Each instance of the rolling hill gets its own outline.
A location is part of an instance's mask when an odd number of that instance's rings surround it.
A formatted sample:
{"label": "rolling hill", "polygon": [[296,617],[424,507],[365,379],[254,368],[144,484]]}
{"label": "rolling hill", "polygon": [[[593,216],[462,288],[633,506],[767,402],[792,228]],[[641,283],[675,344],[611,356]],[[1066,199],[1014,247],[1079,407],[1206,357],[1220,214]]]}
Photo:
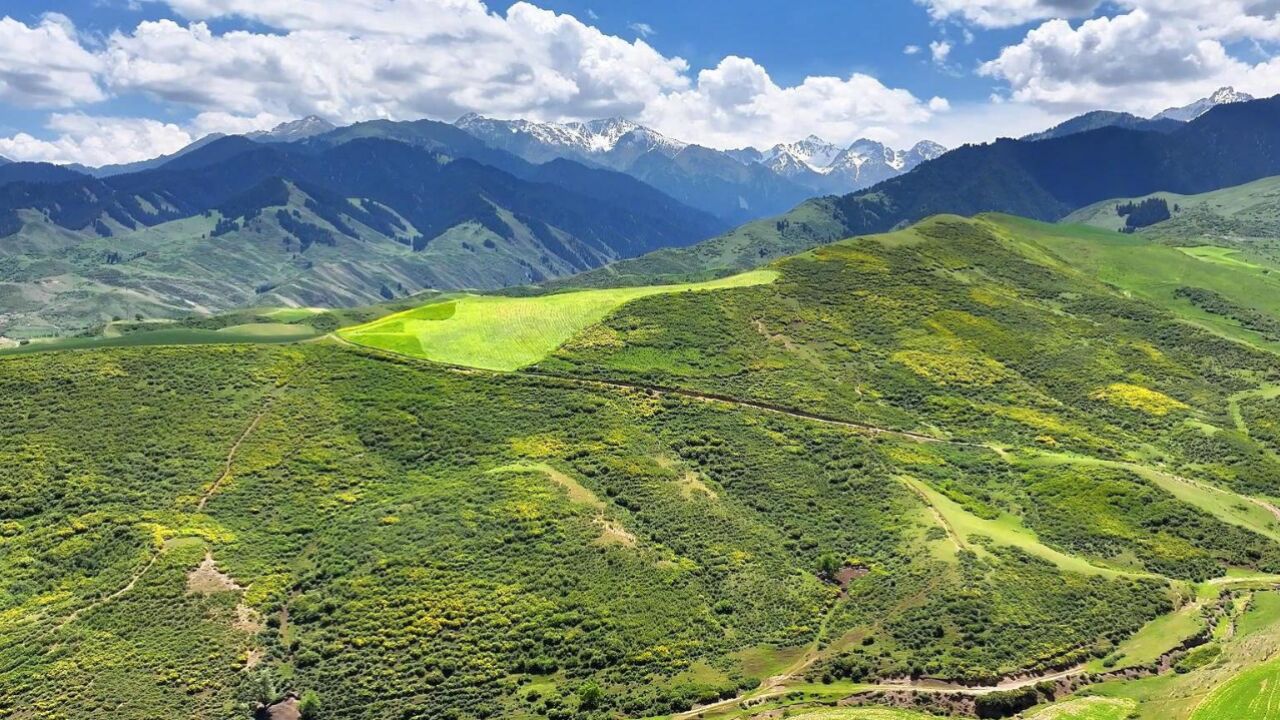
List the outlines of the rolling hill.
{"label": "rolling hill", "polygon": [[[639,287],[599,320],[588,289],[519,299],[522,324],[557,318],[580,327],[565,343],[545,343],[507,372],[487,371],[463,342],[480,332],[455,296],[346,330],[344,337],[402,333],[418,345],[365,348],[344,343],[116,348],[0,357],[0,713],[32,716],[231,717],[306,709],[323,717],[744,718],[764,712],[819,718],[909,718],[908,711],[828,708],[833,703],[901,706],[948,715],[1003,717],[1090,685],[1120,700],[1067,699],[1058,711],[1118,709],[1148,717],[1187,717],[1210,686],[1222,708],[1249,702],[1259,684],[1247,671],[1280,645],[1274,573],[1280,572],[1280,435],[1274,432],[1275,354],[1265,345],[1205,328],[1191,304],[1133,293],[1102,276],[1079,252],[1118,237],[1136,246],[1144,237],[995,216],[937,216],[898,232],[847,239],[768,264],[766,282],[729,282],[701,289]],[[1187,255],[1227,276],[1240,268]],[[461,368],[423,359],[448,350]]]}

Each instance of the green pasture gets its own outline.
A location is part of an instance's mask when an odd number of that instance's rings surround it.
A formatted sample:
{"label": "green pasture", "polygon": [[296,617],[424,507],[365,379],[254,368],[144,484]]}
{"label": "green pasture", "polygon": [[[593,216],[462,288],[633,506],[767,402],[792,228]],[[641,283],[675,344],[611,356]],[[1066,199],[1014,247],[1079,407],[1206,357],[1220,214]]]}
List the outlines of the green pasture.
{"label": "green pasture", "polygon": [[366,324],[340,330],[339,336],[350,342],[440,362],[496,370],[510,371],[538,362],[579,331],[601,320],[616,308],[632,300],[653,295],[744,287],[772,282],[778,275],[773,270],[758,270],[707,282],[574,291],[535,297],[516,297],[468,295],[449,301],[429,304]]}
{"label": "green pasture", "polygon": [[988,520],[970,513],[957,503],[920,480],[905,477],[901,480],[933,507],[958,538],[959,542],[971,549],[969,538],[973,536],[984,536],[990,538],[995,544],[1012,546],[1048,561],[1065,571],[1108,576],[1115,576],[1127,574],[1120,571],[1095,565],[1083,558],[1058,551],[1044,544],[1014,516],[1005,513],[995,520]]}

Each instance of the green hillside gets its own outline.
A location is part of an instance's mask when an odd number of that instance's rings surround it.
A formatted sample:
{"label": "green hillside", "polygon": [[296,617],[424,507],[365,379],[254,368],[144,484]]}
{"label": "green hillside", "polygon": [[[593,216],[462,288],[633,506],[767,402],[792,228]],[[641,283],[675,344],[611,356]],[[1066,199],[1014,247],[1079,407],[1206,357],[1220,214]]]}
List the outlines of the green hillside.
{"label": "green hillside", "polygon": [[1181,244],[1221,244],[1231,247],[1265,250],[1274,255],[1280,244],[1280,177],[1269,177],[1246,184],[1194,195],[1161,192],[1134,198],[1119,198],[1096,203],[1081,209],[1064,218],[1063,222],[1087,224],[1108,229],[1117,229],[1125,223],[1115,213],[1115,205],[1153,198],[1165,199],[1172,211],[1169,219],[1138,230],[1140,234]]}
{"label": "green hillside", "polygon": [[456,299],[426,305],[341,331],[339,337],[355,343],[394,351],[439,362],[497,370],[515,370],[543,359],[565,341],[627,302],[650,295],[744,287],[770,282],[777,276],[773,271],[759,270],[717,280],[695,283],[584,290],[530,297],[517,297],[465,295]]}
{"label": "green hillside", "polygon": [[[793,717],[905,720],[927,714],[1005,716],[1054,700],[1036,718],[1186,717],[1209,690],[1223,708],[1246,707],[1260,691],[1258,659],[1280,649],[1280,616],[1264,583],[1280,579],[1280,412],[1274,407],[1280,364],[1261,336],[1206,322],[1192,301],[1158,292],[1158,274],[1207,266],[1221,296],[1242,306],[1267,278],[1251,267],[1159,247],[1161,265],[1112,277],[1110,259],[1154,253],[1141,238],[992,217],[939,216],[903,231],[836,242],[692,293],[653,288],[516,298],[450,297],[345,332],[350,341],[409,318],[430,328],[401,326],[397,342],[364,348],[345,342],[118,347],[0,357],[0,716],[22,718],[249,718],[265,702],[327,718],[743,718],[786,711]],[[304,324],[318,334],[353,319],[268,309],[215,322],[232,327]],[[1091,685],[1115,701],[1069,696],[1113,668],[1153,677]],[[466,323],[463,306],[519,308],[518,333],[482,313]],[[1193,635],[1209,643],[1189,654],[1165,655]],[[827,707],[849,700],[909,709]],[[538,347],[515,347],[534,328]]]}

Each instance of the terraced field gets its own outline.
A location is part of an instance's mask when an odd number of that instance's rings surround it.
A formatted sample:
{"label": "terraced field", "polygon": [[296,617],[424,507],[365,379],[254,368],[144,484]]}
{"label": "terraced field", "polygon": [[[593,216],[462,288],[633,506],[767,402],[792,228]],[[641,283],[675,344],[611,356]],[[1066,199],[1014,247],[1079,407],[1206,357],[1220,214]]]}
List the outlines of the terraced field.
{"label": "terraced field", "polygon": [[455,299],[427,305],[366,324],[341,330],[339,336],[350,342],[444,363],[494,370],[514,370],[540,361],[571,337],[625,303],[654,295],[745,287],[772,282],[778,276],[773,270],[758,270],[708,282],[574,291],[534,297],[516,297],[466,295]]}

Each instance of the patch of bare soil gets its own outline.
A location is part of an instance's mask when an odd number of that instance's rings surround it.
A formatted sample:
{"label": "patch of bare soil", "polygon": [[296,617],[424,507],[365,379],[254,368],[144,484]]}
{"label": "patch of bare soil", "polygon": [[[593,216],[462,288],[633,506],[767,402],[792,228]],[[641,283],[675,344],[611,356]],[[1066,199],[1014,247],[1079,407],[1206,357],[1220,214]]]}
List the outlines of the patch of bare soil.
{"label": "patch of bare soil", "polygon": [[248,650],[246,655],[244,669],[249,670],[257,666],[261,662],[263,655],[261,650],[255,648]]}
{"label": "patch of bare soil", "polygon": [[291,691],[283,699],[264,707],[260,706],[255,712],[255,718],[266,720],[300,720],[301,716],[299,708],[299,697]]}
{"label": "patch of bare soil", "polygon": [[238,591],[244,588],[238,584],[228,575],[219,570],[210,552],[206,551],[205,557],[200,565],[189,573],[187,579],[187,593],[208,595],[220,592]]}
{"label": "patch of bare soil", "polygon": [[869,568],[862,566],[858,566],[844,565],[835,575],[835,579],[841,590],[842,595],[847,594],[848,587],[851,582],[859,578],[866,576],[869,572]]}
{"label": "patch of bare soil", "polygon": [[233,627],[238,630],[251,634],[255,634],[264,628],[264,622],[259,612],[241,602],[236,608],[237,618],[233,623]]}
{"label": "patch of bare soil", "polygon": [[635,536],[624,528],[619,522],[602,517],[597,517],[594,522],[602,527],[601,534],[597,542],[604,544],[619,544],[628,547],[635,547],[637,540]]}

